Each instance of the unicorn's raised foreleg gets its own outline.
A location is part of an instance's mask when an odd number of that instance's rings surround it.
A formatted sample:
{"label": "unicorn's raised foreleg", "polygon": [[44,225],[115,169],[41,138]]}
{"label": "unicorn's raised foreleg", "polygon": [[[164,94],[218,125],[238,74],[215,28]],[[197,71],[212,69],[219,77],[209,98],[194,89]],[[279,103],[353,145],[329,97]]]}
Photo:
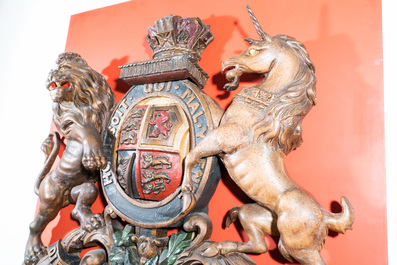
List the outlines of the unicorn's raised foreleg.
{"label": "unicorn's raised foreleg", "polygon": [[184,174],[183,181],[181,189],[183,194],[183,212],[189,211],[195,206],[196,202],[193,192],[192,170],[194,166],[198,163],[201,158],[219,154],[222,150],[217,140],[217,130],[210,132],[194,149],[192,149],[186,157],[184,163]]}
{"label": "unicorn's raised foreleg", "polygon": [[195,205],[195,199],[193,191],[192,170],[194,166],[198,163],[201,158],[217,155],[223,153],[227,153],[231,152],[236,149],[240,142],[241,136],[236,136],[236,132],[241,131],[236,123],[231,125],[223,125],[212,131],[196,146],[192,149],[186,157],[184,161],[184,172],[182,185],[181,189],[183,194],[183,212],[191,210]]}

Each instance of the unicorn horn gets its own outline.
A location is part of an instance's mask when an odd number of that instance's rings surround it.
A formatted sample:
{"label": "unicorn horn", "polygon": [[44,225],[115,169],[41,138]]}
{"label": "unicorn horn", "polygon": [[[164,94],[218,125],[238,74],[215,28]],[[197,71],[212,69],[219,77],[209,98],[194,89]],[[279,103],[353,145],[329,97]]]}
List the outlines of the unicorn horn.
{"label": "unicorn horn", "polygon": [[264,32],[259,23],[257,19],[253,13],[250,7],[247,5],[246,7],[250,16],[251,19],[257,32],[263,41],[264,40],[271,42],[271,37],[265,32]]}

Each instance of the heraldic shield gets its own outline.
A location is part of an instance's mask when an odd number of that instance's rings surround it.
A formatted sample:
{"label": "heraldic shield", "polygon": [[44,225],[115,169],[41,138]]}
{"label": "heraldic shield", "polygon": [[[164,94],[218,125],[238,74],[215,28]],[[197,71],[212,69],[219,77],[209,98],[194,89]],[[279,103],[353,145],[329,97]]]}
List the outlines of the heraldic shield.
{"label": "heraldic shield", "polygon": [[[178,226],[180,222],[187,213],[182,213],[182,206],[183,202],[181,188],[184,160],[190,149],[200,142],[215,125],[219,120],[223,110],[194,83],[188,79],[182,80],[136,85],[131,88],[117,106],[112,115],[104,143],[105,151],[108,158],[108,167],[102,171],[102,184],[105,196],[109,204],[118,215],[129,222],[141,227],[152,228]],[[220,172],[217,157],[208,157],[200,160],[194,168],[193,173],[197,206],[193,211],[206,212],[208,203],[215,190],[220,178]]]}
{"label": "heraldic shield", "polygon": [[144,228],[160,228],[180,226],[185,216],[191,212],[206,212],[208,204],[220,179],[220,172],[217,157],[202,158],[193,169],[195,199],[197,203],[194,209],[182,212],[183,202],[181,187],[183,177],[185,157],[206,135],[218,125],[223,111],[217,103],[202,91],[208,77],[198,64],[201,53],[214,38],[208,27],[198,18],[182,18],[178,16],[169,16],[156,21],[155,25],[149,28],[149,33],[146,38],[153,52],[153,59],[148,61],[133,63],[120,66],[120,78],[132,86],[115,108],[111,117],[104,140],[104,148],[108,161],[107,168],[102,171],[102,186],[109,205],[116,214],[133,225]]}

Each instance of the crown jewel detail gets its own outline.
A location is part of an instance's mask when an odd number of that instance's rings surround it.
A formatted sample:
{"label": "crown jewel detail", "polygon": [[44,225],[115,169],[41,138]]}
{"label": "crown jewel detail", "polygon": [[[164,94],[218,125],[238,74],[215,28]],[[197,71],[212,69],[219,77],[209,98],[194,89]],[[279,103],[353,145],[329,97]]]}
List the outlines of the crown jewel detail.
{"label": "crown jewel detail", "polygon": [[146,38],[153,52],[153,58],[156,59],[171,57],[181,55],[187,55],[196,61],[200,61],[200,55],[207,46],[214,38],[208,26],[203,23],[200,18],[182,18],[179,16],[171,16],[173,15],[157,20],[153,26],[149,27],[148,32],[149,32]]}

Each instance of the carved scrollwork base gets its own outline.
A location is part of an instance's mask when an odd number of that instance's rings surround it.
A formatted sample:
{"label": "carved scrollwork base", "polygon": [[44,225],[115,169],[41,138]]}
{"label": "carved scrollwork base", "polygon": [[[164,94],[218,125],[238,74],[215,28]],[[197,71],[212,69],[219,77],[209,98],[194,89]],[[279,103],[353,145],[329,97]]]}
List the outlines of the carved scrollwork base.
{"label": "carved scrollwork base", "polygon": [[212,233],[212,223],[207,214],[199,213],[195,213],[188,216],[187,220],[184,224],[184,229],[191,232],[195,231],[197,234],[195,238],[192,242],[189,247],[184,250],[179,257],[175,264],[176,265],[192,265],[196,264],[211,265],[215,264],[216,265],[230,264],[231,265],[251,265],[255,264],[248,256],[242,253],[232,253],[225,255],[220,254],[212,257],[206,257],[202,255],[213,242],[208,240]]}

